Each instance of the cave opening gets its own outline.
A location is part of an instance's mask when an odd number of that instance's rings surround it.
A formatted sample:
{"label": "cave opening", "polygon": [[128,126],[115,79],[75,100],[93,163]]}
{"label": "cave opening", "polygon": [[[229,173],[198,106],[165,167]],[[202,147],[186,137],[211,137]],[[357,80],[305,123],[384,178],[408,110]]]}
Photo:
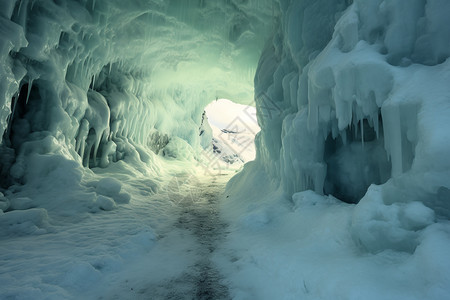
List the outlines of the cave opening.
{"label": "cave opening", "polygon": [[224,167],[233,169],[240,168],[244,164],[255,159],[256,155],[256,151],[254,142],[256,134],[260,131],[256,115],[256,107],[249,105],[239,104],[227,99],[216,99],[207,105],[202,116],[202,120],[200,128],[200,135],[211,136],[210,143],[205,148],[212,152],[208,154],[218,161],[216,165],[219,169]]}

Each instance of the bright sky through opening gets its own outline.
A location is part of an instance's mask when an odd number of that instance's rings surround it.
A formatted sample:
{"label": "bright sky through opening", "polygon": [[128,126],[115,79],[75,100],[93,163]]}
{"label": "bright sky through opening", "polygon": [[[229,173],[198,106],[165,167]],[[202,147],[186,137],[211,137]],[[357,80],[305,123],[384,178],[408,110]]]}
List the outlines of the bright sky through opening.
{"label": "bright sky through opening", "polygon": [[[256,152],[254,142],[255,135],[260,131],[256,117],[256,107],[238,104],[226,99],[219,99],[209,104],[205,109],[209,123],[212,128],[214,138],[220,143],[225,146],[229,146],[230,152],[238,155],[242,158],[244,162],[250,161],[255,159]],[[232,133],[227,133],[223,132],[224,129]]]}

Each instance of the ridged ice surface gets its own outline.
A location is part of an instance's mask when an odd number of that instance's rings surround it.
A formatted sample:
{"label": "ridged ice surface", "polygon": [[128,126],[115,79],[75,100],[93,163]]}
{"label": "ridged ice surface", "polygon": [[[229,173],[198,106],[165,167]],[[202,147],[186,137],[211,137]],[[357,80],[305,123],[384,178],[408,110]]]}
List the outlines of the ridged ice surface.
{"label": "ridged ice surface", "polygon": [[420,185],[424,192],[434,194],[440,188],[446,189],[450,187],[448,172],[450,165],[445,153],[448,148],[448,135],[441,127],[448,122],[449,87],[446,83],[450,76],[448,39],[449,27],[444,15],[450,8],[446,1],[412,1],[406,4],[401,1],[355,1],[348,7],[348,1],[286,1],[281,7],[282,21],[272,43],[267,46],[261,58],[255,81],[257,105],[262,131],[259,141],[260,162],[272,176],[278,178],[289,193],[311,189],[319,193],[332,194],[347,202],[358,202],[371,184],[381,184],[392,178],[401,178],[405,174],[428,175],[428,181]]}
{"label": "ridged ice surface", "polygon": [[[273,291],[272,299],[283,290],[289,290],[302,299],[372,299],[380,298],[419,299],[423,297],[439,299],[448,297],[448,260],[440,250],[449,248],[448,223],[450,215],[450,162],[448,155],[450,147],[448,125],[450,121],[450,73],[449,20],[445,17],[450,11],[450,4],[446,1],[427,0],[409,1],[356,0],[352,1],[280,1],[281,18],[276,32],[262,54],[255,78],[256,103],[261,133],[256,137],[257,159],[230,181],[227,191],[231,199],[223,204],[229,220],[237,220],[236,231],[230,238],[229,249],[242,242],[242,254],[253,263],[255,275],[260,268],[273,275],[249,279],[247,284],[257,286],[261,282],[280,281],[269,288],[258,291],[261,298]],[[231,276],[237,286],[252,267],[236,268]],[[349,266],[346,262],[351,251],[356,255],[371,253],[365,260],[352,258]],[[248,297],[249,290],[242,289],[243,298]],[[323,282],[329,275],[337,281]],[[356,284],[347,289],[348,279]],[[264,241],[277,240],[276,246]],[[311,259],[312,253],[317,253],[317,260]],[[421,273],[424,267],[431,273]],[[284,206],[288,200],[293,206]],[[398,269],[388,271],[393,265]]]}
{"label": "ridged ice surface", "polygon": [[46,132],[57,139],[74,159],[80,157],[84,166],[105,166],[111,161],[120,160],[138,147],[154,143],[151,137],[154,132],[180,138],[195,149],[204,143],[198,133],[203,109],[207,103],[219,97],[226,97],[245,104],[253,103],[253,75],[263,44],[273,26],[271,1],[94,1],[26,1],[7,1],[1,4],[0,30],[2,37],[0,44],[1,75],[0,98],[0,131],[12,140],[13,147],[19,148],[22,139],[37,139],[28,137],[29,132]]}
{"label": "ridged ice surface", "polygon": [[[450,1],[444,0],[0,0],[0,255],[4,272],[0,272],[0,298],[35,299],[165,298],[302,299],[450,299],[450,288],[450,158]],[[205,105],[222,97],[247,105],[255,101],[260,132],[255,136],[256,159],[229,181],[222,199],[218,198],[229,174],[206,168],[214,165],[213,129],[205,121]],[[226,164],[240,156],[221,150]],[[238,140],[227,126],[227,137]]]}

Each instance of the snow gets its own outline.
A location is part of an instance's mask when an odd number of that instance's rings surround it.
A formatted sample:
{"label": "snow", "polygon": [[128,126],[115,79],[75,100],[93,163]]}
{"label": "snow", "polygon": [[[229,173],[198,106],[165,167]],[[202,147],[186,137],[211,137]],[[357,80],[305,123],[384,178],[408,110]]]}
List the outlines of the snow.
{"label": "snow", "polygon": [[[248,168],[259,176],[248,177],[241,173],[232,179],[228,185],[227,192],[228,197],[222,203],[224,218],[232,224],[229,235],[217,257],[217,261],[230,281],[232,299],[271,299],[279,297],[287,299],[446,299],[449,293],[448,259],[445,254],[450,242],[448,221],[437,222],[433,211],[420,202],[386,205],[381,203],[377,185],[370,188],[368,194],[358,205],[347,204],[331,196],[323,196],[311,191],[297,192],[290,198],[275,186],[263,173],[256,173],[259,167],[253,162]],[[257,190],[246,192],[245,186],[258,186]],[[433,251],[430,243],[439,243]]]}
{"label": "snow", "polygon": [[[173,224],[178,219],[178,207],[168,197],[167,192],[154,193],[160,185],[150,180],[145,175],[131,174],[122,166],[115,165],[105,169],[98,169],[98,174],[91,174],[87,184],[88,190],[84,191],[78,187],[71,190],[64,186],[44,184],[45,188],[38,193],[29,188],[17,193],[31,194],[34,204],[39,203],[40,208],[27,209],[23,207],[0,214],[1,236],[1,254],[2,266],[1,275],[3,287],[0,298],[33,299],[73,299],[77,298],[94,299],[101,297],[128,297],[140,291],[133,291],[123,285],[146,287],[153,286],[180,273],[192,263],[196,254],[189,255],[187,248],[196,246],[189,232],[182,230],[172,230]],[[9,196],[10,201],[16,205],[23,205],[30,202],[31,198]],[[45,177],[54,181],[60,174],[50,174]],[[146,278],[145,284],[137,282],[140,278]],[[89,208],[90,214],[82,213]],[[164,182],[171,182],[169,176]],[[180,172],[185,167],[177,167]],[[64,204],[63,198],[70,200]]]}
{"label": "snow", "polygon": [[198,1],[12,0],[0,2],[0,269],[0,299],[99,299],[200,298],[208,293],[231,299],[446,299],[450,297],[450,158],[450,86],[449,1],[440,0],[330,0]]}
{"label": "snow", "polygon": [[255,106],[238,104],[226,99],[219,99],[211,103],[205,107],[205,112],[212,130],[213,146],[213,151],[212,155],[217,156],[219,160],[224,161],[235,167],[239,168],[245,163],[254,160],[256,156],[256,151],[254,143],[255,136],[260,130],[256,117],[256,110]]}
{"label": "snow", "polygon": [[[73,210],[80,207],[66,206],[63,210],[59,207],[49,208],[53,199],[47,199],[47,209],[39,208],[9,211],[0,215],[0,224],[2,228],[2,243],[0,244],[2,265],[0,277],[4,287],[0,293],[0,298],[33,299],[68,299],[129,298],[144,299],[172,293],[179,294],[193,283],[188,283],[189,275],[195,274],[196,263],[203,258],[198,251],[202,251],[193,231],[178,224],[180,217],[186,216],[184,205],[200,199],[183,199],[184,188],[199,192],[199,184],[211,185],[210,176],[203,175],[202,168],[193,169],[189,175],[193,180],[182,180],[184,171],[190,164],[175,167],[173,163],[167,166],[172,173],[164,175],[163,184],[154,183],[143,174],[128,174],[127,169],[116,164],[104,169],[96,169],[99,174],[93,174],[90,183],[93,192],[96,196],[89,214]],[[217,179],[221,188],[233,172]],[[129,203],[116,201],[122,195],[132,195]],[[169,285],[178,277],[182,278],[179,285]],[[172,185],[173,180],[179,178],[180,187]],[[63,198],[61,187],[53,187]],[[86,197],[80,190],[77,195],[71,196]],[[209,188],[209,193],[217,193],[220,191]],[[51,197],[52,193],[46,192],[42,196]],[[159,186],[160,192],[154,192]],[[42,199],[41,206],[46,206]],[[71,199],[78,202],[82,199]]]}

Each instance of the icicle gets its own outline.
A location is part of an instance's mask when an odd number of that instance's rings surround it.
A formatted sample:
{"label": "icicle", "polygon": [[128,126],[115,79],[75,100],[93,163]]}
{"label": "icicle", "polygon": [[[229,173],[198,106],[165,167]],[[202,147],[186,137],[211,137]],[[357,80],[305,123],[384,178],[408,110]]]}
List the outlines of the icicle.
{"label": "icicle", "polygon": [[356,117],[354,117],[352,123],[352,125],[350,126],[352,126],[354,130],[352,131],[354,131],[353,134],[353,140],[356,140],[358,135],[358,125],[356,120],[356,122],[355,124]]}
{"label": "icicle", "polygon": [[323,141],[326,141],[327,138],[330,132],[329,133],[329,128],[328,128],[325,126],[321,126],[322,128],[322,137]]}
{"label": "icicle", "polygon": [[22,6],[25,1],[21,1],[19,2],[18,13],[19,17],[22,9]]}
{"label": "icicle", "polygon": [[74,76],[75,79],[77,76],[78,67],[78,63],[75,62],[75,60],[75,58],[72,63],[73,65],[75,63],[74,72],[73,76]]}
{"label": "icicle", "polygon": [[105,134],[107,134],[107,130],[106,130],[101,134],[96,134],[96,138],[94,146],[93,161],[94,159],[94,167],[97,167],[97,160],[98,150],[100,149],[100,145],[102,141],[104,138]]}
{"label": "icicle", "polygon": [[80,78],[84,77],[83,76],[84,68],[84,60],[82,63],[80,62],[81,67],[80,70]]}
{"label": "icicle", "polygon": [[90,143],[86,143],[85,149],[83,155],[83,166],[86,167],[90,167],[90,154],[92,150],[92,146],[93,146],[92,142],[88,142]]}
{"label": "icicle", "polygon": [[33,82],[33,79],[30,79],[28,85],[28,89],[27,91],[26,102],[24,103],[28,104],[30,94]]}
{"label": "icicle", "polygon": [[383,108],[382,109],[383,124],[384,136],[384,142],[385,149],[390,158],[392,167],[391,172],[391,176],[394,177],[399,175],[403,172],[402,145],[402,134],[401,129],[400,114],[398,105],[392,105],[392,104]]}
{"label": "icicle", "polygon": [[380,123],[379,125],[378,113],[377,113],[375,118],[373,118],[374,128],[376,135],[377,141],[379,138],[379,129],[380,129],[379,127]]}
{"label": "icicle", "polygon": [[83,74],[84,76],[84,78],[88,78],[89,76],[89,68],[91,59],[90,57],[86,60],[85,61],[85,74]]}
{"label": "icicle", "polygon": [[76,145],[75,149],[79,154],[83,161],[85,150],[86,144],[86,140],[88,135],[89,129],[89,122],[85,119],[83,119],[80,123],[79,127],[78,131],[79,130],[78,134],[76,138]]}
{"label": "icicle", "polygon": [[29,1],[24,0],[19,2],[18,12],[17,14],[19,18],[19,26],[20,24],[23,28],[26,33],[27,24],[26,20],[27,20],[27,8],[29,4]]}
{"label": "icicle", "polygon": [[7,132],[7,136],[11,135],[10,134],[11,126],[14,118],[15,112],[18,102],[19,95],[18,93],[12,98],[11,105],[12,107],[10,116],[8,122]]}
{"label": "icicle", "polygon": [[339,133],[339,132],[336,122],[332,122],[331,126],[331,130],[332,138],[335,139],[336,139]]}
{"label": "icicle", "polygon": [[360,124],[361,135],[361,139],[362,149],[364,149],[364,121],[363,123],[364,119],[361,119]]}
{"label": "icicle", "polygon": [[82,161],[84,160],[84,154],[86,145],[85,144],[85,140],[82,140],[79,145],[78,148],[80,148],[76,151],[78,152],[80,157],[81,157]]}
{"label": "icicle", "polygon": [[96,1],[94,0],[92,0],[92,11],[94,11],[95,7],[95,5]]}
{"label": "icicle", "polygon": [[347,145],[347,132],[348,131],[344,130],[342,131],[341,132],[341,138],[344,145]]}
{"label": "icicle", "polygon": [[112,64],[110,61],[109,66],[109,74],[108,75],[112,74],[111,73],[112,68]]}

